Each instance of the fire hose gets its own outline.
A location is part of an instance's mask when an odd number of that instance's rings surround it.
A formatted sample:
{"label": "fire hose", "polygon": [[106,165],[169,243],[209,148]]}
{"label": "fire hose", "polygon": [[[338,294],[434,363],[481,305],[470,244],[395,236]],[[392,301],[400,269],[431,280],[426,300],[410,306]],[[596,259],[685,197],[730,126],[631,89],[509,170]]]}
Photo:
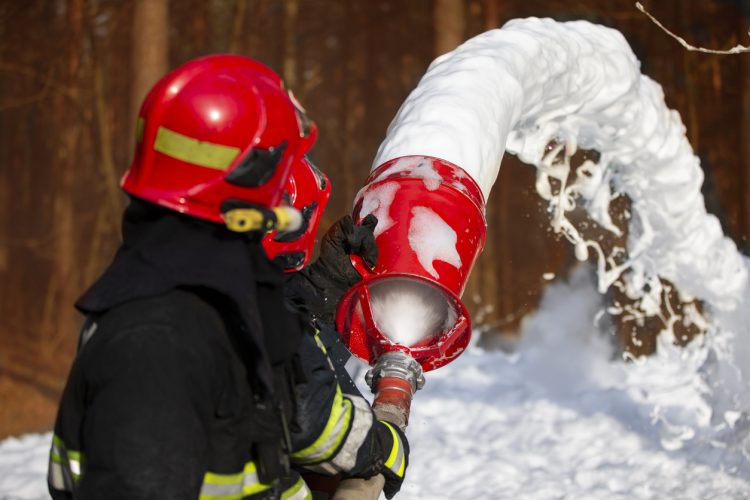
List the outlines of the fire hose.
{"label": "fire hose", "polygon": [[[366,381],[375,395],[373,406],[373,410],[377,418],[396,425],[403,431],[407,428],[411,403],[414,393],[423,387],[425,381],[421,365],[413,358],[407,354],[397,351],[386,353],[379,357],[375,365],[367,372]],[[384,487],[385,479],[382,473],[368,479],[358,479],[354,478],[342,480],[333,496],[333,500],[377,500]]]}

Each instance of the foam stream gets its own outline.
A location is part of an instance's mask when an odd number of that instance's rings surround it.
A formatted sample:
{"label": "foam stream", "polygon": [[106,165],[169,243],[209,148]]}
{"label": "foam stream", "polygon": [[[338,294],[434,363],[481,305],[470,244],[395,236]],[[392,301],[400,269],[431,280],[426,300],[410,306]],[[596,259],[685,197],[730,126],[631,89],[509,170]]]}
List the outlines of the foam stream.
{"label": "foam stream", "polygon": [[429,285],[406,278],[396,278],[375,283],[370,289],[370,304],[374,320],[379,330],[393,341],[405,346],[412,346],[453,326],[456,320],[456,313],[439,290]]}
{"label": "foam stream", "polygon": [[[392,158],[411,155],[435,156],[459,165],[476,180],[487,198],[495,181],[505,149],[538,168],[537,191],[550,202],[554,213],[553,226],[576,246],[576,255],[583,261],[591,251],[601,254],[597,242],[585,240],[564,216],[575,204],[574,197],[580,195],[593,219],[617,234],[608,214],[610,200],[622,193],[630,196],[632,216],[628,242],[629,260],[623,265],[607,266],[606,256],[600,255],[599,289],[603,292],[625,269],[637,275],[631,284],[646,283],[657,275],[674,282],[682,295],[700,298],[723,310],[737,307],[747,282],[747,273],[734,243],[723,235],[718,219],[706,212],[700,189],[704,175],[688,141],[679,114],[665,106],[662,88],[640,72],[640,64],[619,31],[582,21],[559,23],[549,19],[514,19],[501,28],[472,38],[453,51],[436,59],[397,113],[373,163],[373,168]],[[588,161],[580,167],[576,182],[566,187],[570,164],[555,164],[545,148],[552,140],[563,145],[566,159],[580,147],[601,152],[599,162]],[[549,186],[550,177],[564,183],[556,197]],[[628,295],[641,295],[644,290],[632,289]]]}

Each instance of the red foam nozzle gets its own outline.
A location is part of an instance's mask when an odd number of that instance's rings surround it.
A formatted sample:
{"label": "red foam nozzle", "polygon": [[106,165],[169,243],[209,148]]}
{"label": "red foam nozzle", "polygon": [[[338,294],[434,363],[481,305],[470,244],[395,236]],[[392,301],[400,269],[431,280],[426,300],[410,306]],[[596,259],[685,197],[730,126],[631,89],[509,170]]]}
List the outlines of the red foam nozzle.
{"label": "red foam nozzle", "polygon": [[353,353],[372,365],[385,352],[400,351],[410,355],[420,363],[425,370],[435,369],[451,361],[465,349],[471,334],[470,317],[460,299],[473,266],[484,245],[486,230],[483,195],[473,179],[459,167],[439,159],[421,156],[412,156],[390,160],[372,172],[355,202],[354,219],[360,220],[370,213],[379,218],[375,233],[379,260],[371,271],[355,256],[351,260],[364,279],[345,294],[338,307],[337,328]]}

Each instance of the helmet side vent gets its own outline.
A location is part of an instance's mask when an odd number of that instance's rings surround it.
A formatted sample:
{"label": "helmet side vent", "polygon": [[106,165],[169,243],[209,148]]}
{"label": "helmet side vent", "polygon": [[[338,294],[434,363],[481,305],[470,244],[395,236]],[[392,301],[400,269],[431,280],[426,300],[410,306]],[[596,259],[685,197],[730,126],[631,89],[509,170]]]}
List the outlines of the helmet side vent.
{"label": "helmet side vent", "polygon": [[266,149],[258,148],[253,148],[238,164],[238,165],[227,174],[224,179],[231,184],[249,188],[261,186],[271,178],[280,162],[284,151],[287,145],[287,141],[284,141],[278,146]]}

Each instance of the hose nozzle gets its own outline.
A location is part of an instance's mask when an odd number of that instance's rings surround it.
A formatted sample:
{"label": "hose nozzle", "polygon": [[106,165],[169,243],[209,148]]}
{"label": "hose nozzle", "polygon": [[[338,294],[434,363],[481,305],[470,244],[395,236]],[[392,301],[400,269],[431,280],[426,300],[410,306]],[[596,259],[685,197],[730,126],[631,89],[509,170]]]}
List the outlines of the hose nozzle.
{"label": "hose nozzle", "polygon": [[367,373],[365,379],[375,395],[373,406],[378,417],[394,424],[404,430],[408,423],[411,401],[415,393],[424,386],[425,380],[421,365],[409,355],[398,351],[384,353]]}

